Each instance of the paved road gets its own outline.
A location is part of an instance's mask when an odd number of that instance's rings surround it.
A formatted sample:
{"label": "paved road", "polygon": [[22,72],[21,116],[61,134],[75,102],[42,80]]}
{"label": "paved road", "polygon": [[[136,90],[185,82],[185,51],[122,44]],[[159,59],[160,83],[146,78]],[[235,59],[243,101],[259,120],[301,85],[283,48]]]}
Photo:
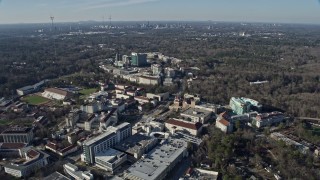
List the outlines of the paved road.
{"label": "paved road", "polygon": [[320,121],[320,119],[319,118],[315,118],[303,117],[295,117],[298,119],[305,120],[309,120]]}

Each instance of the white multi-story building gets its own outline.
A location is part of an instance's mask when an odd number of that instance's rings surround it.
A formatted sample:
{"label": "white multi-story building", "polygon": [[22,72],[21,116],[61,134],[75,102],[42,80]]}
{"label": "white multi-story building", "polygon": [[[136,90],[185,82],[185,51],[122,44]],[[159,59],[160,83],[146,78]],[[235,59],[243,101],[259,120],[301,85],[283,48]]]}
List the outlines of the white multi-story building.
{"label": "white multi-story building", "polygon": [[80,110],[81,110],[87,113],[96,113],[100,111],[104,111],[111,107],[109,107],[109,103],[107,102],[97,101],[96,101],[86,104],[80,106]]}
{"label": "white multi-story building", "polygon": [[70,111],[68,115],[65,120],[66,120],[66,126],[73,127],[74,127],[79,120],[80,118],[81,111],[78,109],[73,109],[75,110]]}
{"label": "white multi-story building", "polygon": [[146,97],[150,99],[157,99],[159,101],[164,101],[168,99],[169,97],[169,92],[164,93],[158,94],[148,93],[147,92]]}
{"label": "white multi-story building", "polygon": [[222,107],[219,105],[212,104],[208,103],[202,103],[198,105],[195,105],[195,108],[200,109],[206,110],[209,111],[216,113],[217,113],[218,109]]}
{"label": "white multi-story building", "polygon": [[41,168],[46,166],[48,163],[48,161],[49,155],[41,151],[33,149],[34,148],[26,148],[24,151],[23,156],[24,160],[22,162],[21,160],[14,162],[12,162],[9,164],[4,165],[5,172],[13,176],[18,177],[26,177],[30,175],[32,173]]}
{"label": "white multi-story building", "polygon": [[139,84],[150,85],[158,85],[160,84],[160,80],[159,76],[139,76],[138,78],[138,82]]}
{"label": "white multi-story building", "polygon": [[164,129],[164,124],[159,122],[154,121],[154,119],[150,120],[144,121],[141,121],[134,125],[133,129],[132,127],[133,133],[133,134],[143,131],[147,133],[148,134],[152,133],[153,132],[162,132]]}
{"label": "white multi-story building", "polygon": [[84,122],[84,126],[83,128],[87,131],[91,131],[91,130],[99,127],[99,122],[98,124],[99,116],[95,114],[91,114],[88,119]]}
{"label": "white multi-story building", "polygon": [[151,67],[152,72],[154,76],[159,76],[162,70],[162,69],[161,65],[157,64],[152,64]]}
{"label": "white multi-story building", "polygon": [[132,129],[130,124],[128,123],[123,123],[115,127],[108,127],[106,131],[106,132],[103,133],[95,137],[85,141],[83,144],[83,153],[81,156],[82,161],[86,162],[88,164],[94,164],[95,162],[95,155],[99,153],[107,150],[123,140],[127,138],[132,135]]}

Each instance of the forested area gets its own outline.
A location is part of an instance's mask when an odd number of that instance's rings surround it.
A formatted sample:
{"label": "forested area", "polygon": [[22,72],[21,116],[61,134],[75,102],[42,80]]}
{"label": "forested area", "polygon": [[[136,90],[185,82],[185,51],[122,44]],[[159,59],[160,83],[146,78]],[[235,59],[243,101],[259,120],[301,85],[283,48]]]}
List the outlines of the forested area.
{"label": "forested area", "polygon": [[[257,174],[264,173],[263,167],[270,166],[274,169],[278,169],[284,178],[293,179],[293,178],[302,179],[306,177],[310,179],[320,179],[320,174],[315,164],[319,164],[319,159],[313,158],[312,154],[301,154],[296,148],[288,146],[282,141],[276,141],[268,139],[263,136],[257,137],[252,131],[244,129],[240,129],[233,134],[226,135],[217,129],[213,128],[209,128],[209,135],[204,144],[203,144],[197,148],[193,147],[189,147],[193,152],[191,156],[194,163],[192,166],[199,167],[201,163],[209,164],[213,169],[217,170],[223,174],[223,179],[241,179],[250,177],[252,175],[243,172],[240,167],[241,167]],[[269,133],[265,133],[265,135],[269,135]]]}
{"label": "forested area", "polygon": [[[132,52],[160,52],[166,55],[179,58],[184,61],[176,68],[196,66],[201,70],[193,73],[198,78],[193,81],[191,86],[183,88],[188,92],[201,94],[209,102],[220,104],[227,104],[231,96],[243,96],[255,99],[265,104],[275,106],[296,116],[319,117],[320,101],[319,89],[320,72],[320,43],[319,26],[286,25],[276,26],[265,24],[255,24],[243,26],[239,24],[212,24],[208,23],[192,23],[187,28],[165,29],[144,29],[132,27],[127,29],[111,29],[101,33],[66,35],[70,32],[65,29],[52,34],[45,34],[31,31],[32,28],[28,27],[27,31],[2,29],[0,36],[0,96],[9,96],[13,94],[16,88],[32,84],[44,79],[51,79],[74,73],[101,73],[98,67],[98,63],[113,56],[118,51],[122,54],[128,54]],[[250,85],[250,81],[270,81],[261,85]],[[92,24],[82,26],[84,32],[92,31]],[[245,32],[248,36],[238,36],[239,32]]]}

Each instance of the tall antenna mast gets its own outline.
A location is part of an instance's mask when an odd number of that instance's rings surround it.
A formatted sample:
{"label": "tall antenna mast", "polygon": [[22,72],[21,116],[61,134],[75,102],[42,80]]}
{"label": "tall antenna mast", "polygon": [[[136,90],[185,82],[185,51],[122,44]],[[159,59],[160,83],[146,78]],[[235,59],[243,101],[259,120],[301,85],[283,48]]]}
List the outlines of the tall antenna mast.
{"label": "tall antenna mast", "polygon": [[[51,22],[51,32],[54,31],[54,17],[52,16],[50,16]],[[57,54],[56,50],[55,37],[53,37],[54,45],[54,53],[56,59]]]}
{"label": "tall antenna mast", "polygon": [[109,19],[109,25],[111,29],[111,26],[112,16],[110,14]]}
{"label": "tall antenna mast", "polygon": [[51,31],[53,31],[53,29],[54,17],[52,16],[50,16],[51,22]]}

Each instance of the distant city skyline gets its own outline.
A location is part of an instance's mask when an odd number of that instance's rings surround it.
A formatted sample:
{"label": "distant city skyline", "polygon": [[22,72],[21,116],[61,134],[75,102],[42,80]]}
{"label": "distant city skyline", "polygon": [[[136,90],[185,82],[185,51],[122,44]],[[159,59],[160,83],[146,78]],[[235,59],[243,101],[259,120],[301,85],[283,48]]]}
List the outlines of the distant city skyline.
{"label": "distant city skyline", "polygon": [[248,22],[293,23],[301,23],[320,24],[320,0],[196,0],[104,0],[28,0],[24,1],[18,0],[0,0],[0,24],[29,23],[50,23],[50,16],[55,16],[55,22],[69,22],[95,20],[96,21],[107,21],[110,15],[113,21],[208,21],[206,20],[219,21]]}

